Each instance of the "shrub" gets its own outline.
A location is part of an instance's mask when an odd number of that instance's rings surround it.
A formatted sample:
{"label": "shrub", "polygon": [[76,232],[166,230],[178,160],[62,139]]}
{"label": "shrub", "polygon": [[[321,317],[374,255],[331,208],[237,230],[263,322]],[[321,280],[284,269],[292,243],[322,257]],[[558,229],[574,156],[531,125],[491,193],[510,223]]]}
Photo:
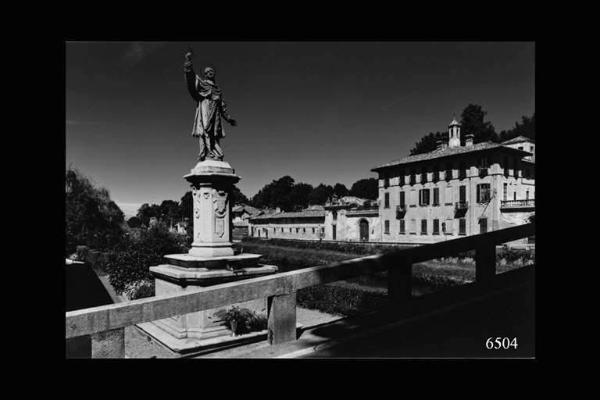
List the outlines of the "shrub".
{"label": "shrub", "polygon": [[291,247],[301,249],[305,249],[326,250],[353,254],[356,255],[371,255],[392,250],[396,250],[405,247],[412,247],[414,246],[392,245],[369,244],[357,242],[330,242],[320,241],[298,240],[281,239],[275,238],[266,240],[250,237],[246,237],[241,240],[244,245],[251,243],[266,243],[270,245]]}
{"label": "shrub", "polygon": [[128,238],[124,240],[110,253],[107,261],[103,268],[109,275],[109,281],[116,291],[121,294],[126,290],[128,286],[132,285],[139,281],[153,280],[148,267],[162,263],[165,254],[181,253],[187,251],[182,246],[181,239],[175,234],[170,233],[163,227],[158,225],[147,230],[142,231],[139,238]]}
{"label": "shrub", "polygon": [[386,294],[352,288],[342,287],[329,284],[309,287],[298,290],[297,295],[297,301],[298,305],[306,308],[319,310],[331,314],[350,316],[358,314],[367,311],[376,309],[388,303],[389,301]]}
{"label": "shrub", "polygon": [[216,316],[224,321],[227,328],[231,329],[235,335],[265,330],[267,329],[267,318],[265,315],[259,314],[246,308],[240,308],[237,306],[233,306],[225,312],[225,310],[221,310],[215,313]]}
{"label": "shrub", "polygon": [[142,280],[132,283],[128,284],[123,292],[129,300],[133,300],[142,298],[151,297],[155,295],[155,286],[153,280]]}

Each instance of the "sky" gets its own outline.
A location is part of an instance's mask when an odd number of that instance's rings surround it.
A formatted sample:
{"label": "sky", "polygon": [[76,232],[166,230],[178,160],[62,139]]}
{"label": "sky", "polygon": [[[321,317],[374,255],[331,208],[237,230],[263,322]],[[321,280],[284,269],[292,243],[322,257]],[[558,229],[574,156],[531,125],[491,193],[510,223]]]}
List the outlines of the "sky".
{"label": "sky", "polygon": [[207,65],[215,66],[217,84],[221,87],[231,115],[239,123],[235,128],[225,124],[226,137],[221,141],[225,159],[242,179],[237,186],[250,198],[265,185],[285,175],[313,185],[343,183],[349,188],[358,179],[376,177],[370,169],[406,155],[421,137],[432,131],[446,130],[450,121],[470,103],[481,105],[498,132],[512,127],[523,116],[531,116],[535,109],[534,42],[270,42],[257,42],[66,42],[66,164],[78,169],[96,184],[107,188],[111,196],[128,216],[133,215],[142,203],[158,203],[168,199],[179,201],[190,186],[183,178],[197,163],[198,143],[191,135],[195,104],[187,91],[183,71],[184,55],[189,45],[193,50],[193,61],[197,74]]}

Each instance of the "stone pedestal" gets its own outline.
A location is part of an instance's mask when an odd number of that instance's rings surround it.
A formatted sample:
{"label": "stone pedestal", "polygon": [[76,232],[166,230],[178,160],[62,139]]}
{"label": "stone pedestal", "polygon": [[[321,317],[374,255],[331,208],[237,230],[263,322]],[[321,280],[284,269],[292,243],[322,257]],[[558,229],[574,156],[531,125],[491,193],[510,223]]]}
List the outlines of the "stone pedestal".
{"label": "stone pedestal", "polygon": [[[203,287],[270,274],[277,272],[277,266],[263,265],[258,262],[261,256],[256,254],[235,254],[231,240],[232,230],[230,200],[233,186],[240,179],[227,162],[206,160],[197,164],[185,178],[192,185],[193,201],[193,243],[189,253],[165,255],[165,264],[149,267],[155,279],[156,296],[202,290]],[[228,310],[232,305],[221,308],[197,312],[137,325],[142,329],[173,350],[179,352],[199,350],[205,347],[231,340],[233,334],[215,314],[220,310]],[[266,315],[266,299],[258,299],[234,305]]]}

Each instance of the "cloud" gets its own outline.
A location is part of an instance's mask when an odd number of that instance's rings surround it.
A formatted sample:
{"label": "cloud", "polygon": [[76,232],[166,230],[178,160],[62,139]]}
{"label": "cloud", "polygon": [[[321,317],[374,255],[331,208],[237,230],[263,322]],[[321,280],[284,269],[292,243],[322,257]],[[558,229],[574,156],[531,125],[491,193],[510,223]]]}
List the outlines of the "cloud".
{"label": "cloud", "polygon": [[166,44],[163,42],[133,42],[128,48],[122,58],[123,62],[126,67],[130,68],[136,65],[149,55],[164,46]]}

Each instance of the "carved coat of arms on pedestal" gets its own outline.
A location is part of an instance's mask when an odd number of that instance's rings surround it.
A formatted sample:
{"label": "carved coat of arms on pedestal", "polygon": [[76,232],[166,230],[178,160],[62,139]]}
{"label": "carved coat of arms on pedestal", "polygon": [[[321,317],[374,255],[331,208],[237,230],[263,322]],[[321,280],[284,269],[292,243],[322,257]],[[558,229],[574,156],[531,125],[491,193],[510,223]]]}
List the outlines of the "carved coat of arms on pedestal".
{"label": "carved coat of arms on pedestal", "polygon": [[227,214],[228,198],[226,191],[217,191],[213,193],[213,200],[215,215],[215,234],[219,236],[219,237],[223,237],[225,230],[225,218]]}

